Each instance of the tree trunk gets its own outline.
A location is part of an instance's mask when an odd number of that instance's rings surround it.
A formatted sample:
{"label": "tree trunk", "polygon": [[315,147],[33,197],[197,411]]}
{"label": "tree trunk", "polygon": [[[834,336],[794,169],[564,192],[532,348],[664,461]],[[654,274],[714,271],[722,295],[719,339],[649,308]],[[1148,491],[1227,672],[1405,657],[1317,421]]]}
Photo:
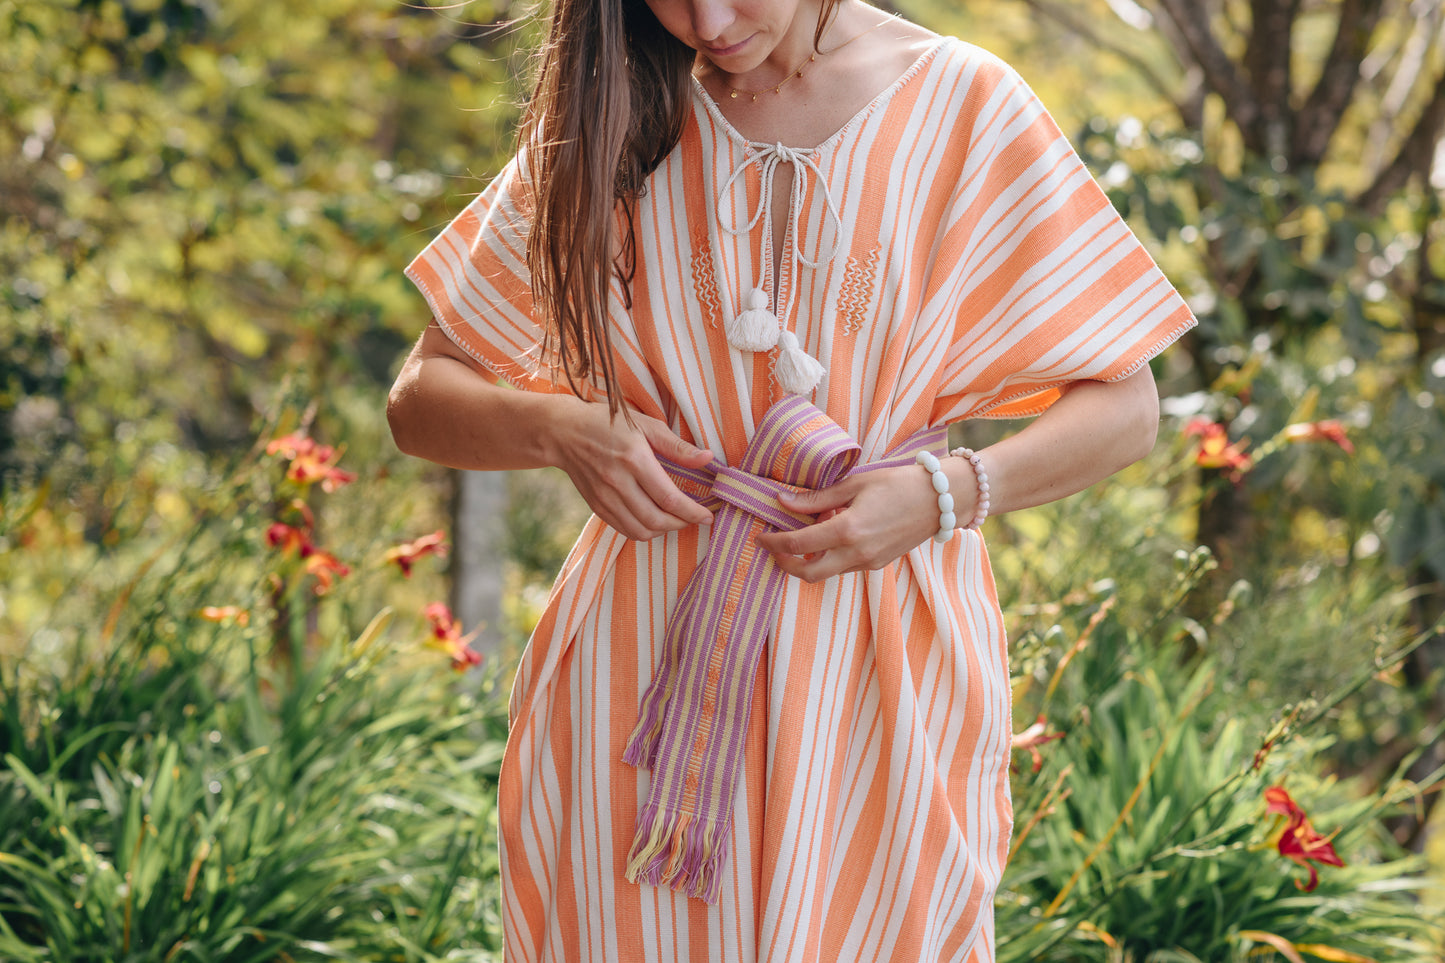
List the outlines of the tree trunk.
{"label": "tree trunk", "polygon": [[504,562],[504,517],[507,504],[507,472],[457,471],[453,473],[452,526],[453,553],[451,607],[464,632],[477,631],[472,646],[486,657],[500,652],[503,639],[501,630]]}

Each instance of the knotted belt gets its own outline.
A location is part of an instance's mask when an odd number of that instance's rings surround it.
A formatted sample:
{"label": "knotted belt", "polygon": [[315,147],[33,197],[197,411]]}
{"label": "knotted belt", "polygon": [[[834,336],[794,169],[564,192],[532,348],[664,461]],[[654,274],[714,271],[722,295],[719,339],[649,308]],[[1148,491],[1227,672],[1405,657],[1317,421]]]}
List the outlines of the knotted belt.
{"label": "knotted belt", "polygon": [[[639,811],[636,835],[627,860],[626,877],[633,882],[667,886],[714,904],[722,882],[720,867],[727,848],[757,665],[775,622],[786,576],[754,539],[762,532],[799,529],[815,522],[812,516],[791,512],[778,502],[779,493],[814,490],[834,485],[855,469],[862,450],[833,420],[799,395],[788,395],[767,410],[736,469],[714,461],[700,470],[663,463],[684,492],[715,512],[707,554],[689,579],[668,621],[661,663],[642,699],[639,721],[623,754],[624,762],[653,771],[648,799]],[[946,427],[920,431],[879,461],[860,467],[860,471],[910,464],[920,447],[941,453],[946,443]]]}

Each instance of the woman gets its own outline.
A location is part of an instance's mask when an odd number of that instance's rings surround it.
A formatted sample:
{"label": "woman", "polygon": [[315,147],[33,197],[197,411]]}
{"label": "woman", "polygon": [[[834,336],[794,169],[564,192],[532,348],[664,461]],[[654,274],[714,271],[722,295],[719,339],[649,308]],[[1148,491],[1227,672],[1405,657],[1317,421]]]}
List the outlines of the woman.
{"label": "woman", "polygon": [[[1009,686],[1002,621],[979,527],[985,517],[1076,493],[1150,451],[1159,416],[1148,360],[1193,324],[1189,312],[1115,214],[1028,88],[998,59],[851,0],[557,0],[517,159],[407,268],[435,314],[394,386],[388,414],[402,450],[461,469],[563,468],[595,512],[570,555],[518,670],[499,804],[508,960],[992,960],[992,899],[1009,845]],[[979,453],[943,451],[945,426],[967,417],[1039,415],[1021,431]]]}

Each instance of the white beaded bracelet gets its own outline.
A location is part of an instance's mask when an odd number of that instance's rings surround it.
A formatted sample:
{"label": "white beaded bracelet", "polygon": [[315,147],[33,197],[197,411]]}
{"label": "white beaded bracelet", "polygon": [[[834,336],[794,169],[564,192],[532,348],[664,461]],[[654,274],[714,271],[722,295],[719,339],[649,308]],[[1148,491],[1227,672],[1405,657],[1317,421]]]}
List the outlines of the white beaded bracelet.
{"label": "white beaded bracelet", "polygon": [[976,477],[978,497],[974,516],[965,529],[978,529],[988,516],[990,507],[990,489],[987,472],[984,466],[981,456],[970,448],[961,447],[949,452],[952,456],[965,458],[970,462]]}
{"label": "white beaded bracelet", "polygon": [[950,540],[958,523],[954,511],[954,498],[949,492],[949,479],[943,471],[939,458],[928,450],[918,452],[915,462],[931,474],[933,487],[938,496],[937,501],[939,512],[939,529],[932,537],[934,541],[941,544]]}

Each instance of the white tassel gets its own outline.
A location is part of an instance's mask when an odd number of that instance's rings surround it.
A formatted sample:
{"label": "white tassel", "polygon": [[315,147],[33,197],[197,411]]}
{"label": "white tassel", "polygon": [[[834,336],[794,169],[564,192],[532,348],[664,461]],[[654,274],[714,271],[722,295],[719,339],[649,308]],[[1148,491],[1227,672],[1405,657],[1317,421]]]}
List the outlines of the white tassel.
{"label": "white tassel", "polygon": [[770,350],[777,344],[781,327],[779,320],[768,308],[768,295],[760,288],[753,288],[747,296],[745,309],[723,323],[728,343],[739,350],[756,352]]}
{"label": "white tassel", "polygon": [[795,394],[805,394],[811,392],[818,384],[825,372],[822,364],[802,350],[797,338],[791,331],[783,330],[779,340],[780,350],[774,369],[775,376],[779,384],[785,391]]}

